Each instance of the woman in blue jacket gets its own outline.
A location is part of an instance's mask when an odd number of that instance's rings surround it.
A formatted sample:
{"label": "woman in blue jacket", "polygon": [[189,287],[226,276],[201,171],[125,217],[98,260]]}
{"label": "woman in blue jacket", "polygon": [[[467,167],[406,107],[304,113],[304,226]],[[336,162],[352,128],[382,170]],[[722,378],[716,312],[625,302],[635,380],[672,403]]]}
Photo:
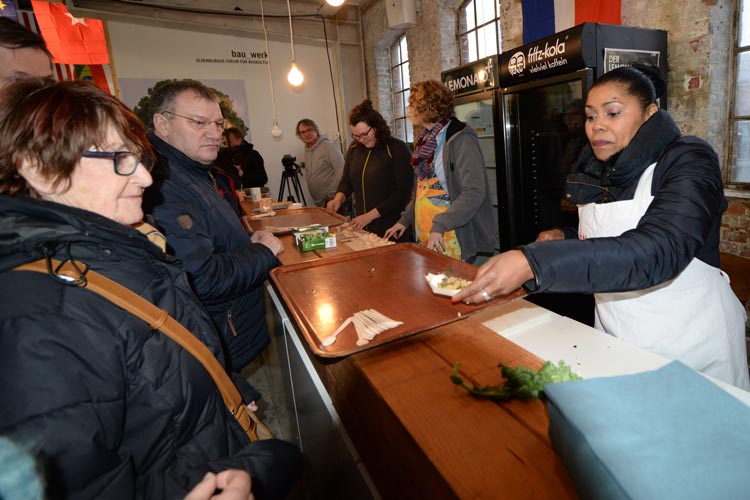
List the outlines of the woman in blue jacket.
{"label": "woman in blue jacket", "polygon": [[578,231],[555,229],[540,234],[536,242],[496,256],[481,267],[473,284],[453,298],[473,302],[488,301],[492,294],[506,294],[523,285],[531,292],[595,293],[596,305],[595,324],[599,329],[671,359],[678,359],[693,368],[744,389],[750,389],[744,333],[745,312],[719,267],[719,235],[721,216],[727,207],[718,158],[708,143],[695,137],[683,137],[669,115],[655,104],[666,88],[662,75],[652,67],[619,67],[598,79],[587,94],[585,129],[589,140],[573,174],[568,177],[565,196],[579,207]]}

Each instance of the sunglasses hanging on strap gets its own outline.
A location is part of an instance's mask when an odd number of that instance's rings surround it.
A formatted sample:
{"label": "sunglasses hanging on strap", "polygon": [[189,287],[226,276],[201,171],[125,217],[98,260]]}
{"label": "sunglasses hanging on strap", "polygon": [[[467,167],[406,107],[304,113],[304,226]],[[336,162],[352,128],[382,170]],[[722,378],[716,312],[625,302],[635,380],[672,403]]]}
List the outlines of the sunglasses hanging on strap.
{"label": "sunglasses hanging on strap", "polygon": [[214,381],[228,410],[238,422],[251,441],[273,438],[272,433],[244,403],[236,387],[209,349],[168,313],[119,284],[87,268],[83,270],[69,261],[63,262],[51,259],[42,259],[16,267],[14,270],[33,271],[49,274],[58,281],[71,285],[82,286],[102,296],[117,306],[147,322],[152,328],[165,334],[191,354],[203,365]]}

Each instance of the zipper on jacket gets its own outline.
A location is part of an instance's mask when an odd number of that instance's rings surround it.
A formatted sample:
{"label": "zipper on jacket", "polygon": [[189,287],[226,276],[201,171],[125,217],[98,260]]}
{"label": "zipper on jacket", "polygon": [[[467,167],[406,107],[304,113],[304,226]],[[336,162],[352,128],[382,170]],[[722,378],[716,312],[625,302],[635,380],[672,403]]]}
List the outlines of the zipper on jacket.
{"label": "zipper on jacket", "polygon": [[232,316],[232,312],[230,308],[227,312],[227,316],[228,324],[231,330],[234,337],[238,337],[238,333],[233,323]]}

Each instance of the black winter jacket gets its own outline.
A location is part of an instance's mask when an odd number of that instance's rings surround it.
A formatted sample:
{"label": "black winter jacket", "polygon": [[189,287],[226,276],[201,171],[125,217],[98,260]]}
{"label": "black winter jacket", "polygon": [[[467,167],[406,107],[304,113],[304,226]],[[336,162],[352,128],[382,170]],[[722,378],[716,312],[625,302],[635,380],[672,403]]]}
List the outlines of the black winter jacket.
{"label": "black winter jacket", "polygon": [[258,355],[269,342],[264,312],[263,282],[268,278],[268,272],[279,263],[272,252],[264,245],[252,243],[237,215],[217,192],[209,175],[210,166],[195,162],[154,135],[148,135],[159,155],[159,161],[153,172],[154,184],[145,191],[143,207],[145,212],[153,215],[157,225],[167,237],[168,250],[183,262],[196,293],[210,314],[226,348],[230,369],[237,371]]}
{"label": "black winter jacket", "polygon": [[362,215],[376,207],[381,216],[369,224],[365,229],[382,237],[386,230],[399,220],[401,213],[409,201],[414,185],[414,173],[410,163],[411,153],[406,143],[390,136],[385,142],[379,142],[370,150],[356,140],[352,143],[345,156],[344,171],[337,191],[349,196],[353,195],[357,215]]}
{"label": "black winter jacket", "polygon": [[221,149],[215,162],[216,165],[226,170],[235,169],[235,165],[241,166],[243,172],[240,181],[237,185],[237,189],[253,187],[263,187],[268,181],[267,173],[264,167],[264,159],[251,143],[244,140],[238,146]]}
{"label": "black winter jacket", "polygon": [[44,273],[11,270],[18,265],[41,258],[45,247],[54,258],[65,260],[72,257],[169,312],[222,360],[219,340],[209,318],[191,290],[184,270],[136,230],[87,211],[49,202],[0,196],[0,381],[0,433],[26,445],[45,465],[51,498],[100,499],[181,499],[206,473],[235,467],[249,471],[267,498],[283,497],[299,466],[299,452],[290,444],[279,441],[251,443],[226,409],[212,379],[199,362],[168,337],[152,330],[146,323],[85,288],[63,285]]}
{"label": "black winter jacket", "polygon": [[674,278],[696,257],[710,265],[719,268],[719,234],[722,214],[727,209],[718,157],[709,144],[696,137],[679,137],[679,130],[666,112],[659,110],[641,127],[630,143],[612,162],[598,162],[587,144],[575,172],[568,177],[566,196],[572,203],[615,202],[632,199],[640,176],[651,163],[656,162],[651,189],[654,199],[636,227],[618,237],[578,240],[575,232],[567,231],[565,240],[529,244],[522,248],[534,271],[535,281],[526,285],[531,291],[596,293],[601,292],[618,292],[644,289]]}

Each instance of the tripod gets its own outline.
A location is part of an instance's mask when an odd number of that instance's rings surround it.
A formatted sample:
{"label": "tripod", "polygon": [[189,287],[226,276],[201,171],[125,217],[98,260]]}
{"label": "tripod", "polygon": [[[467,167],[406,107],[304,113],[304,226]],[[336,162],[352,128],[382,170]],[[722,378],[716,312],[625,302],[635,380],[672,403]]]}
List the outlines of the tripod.
{"label": "tripod", "polygon": [[[282,176],[279,191],[279,201],[284,201],[284,193],[285,187],[288,191],[287,201],[291,201],[294,202],[298,200],[302,201],[303,205],[306,205],[305,197],[299,179],[297,170],[293,169],[286,169],[282,172]],[[294,189],[294,193],[297,198],[292,195],[292,189]]]}

